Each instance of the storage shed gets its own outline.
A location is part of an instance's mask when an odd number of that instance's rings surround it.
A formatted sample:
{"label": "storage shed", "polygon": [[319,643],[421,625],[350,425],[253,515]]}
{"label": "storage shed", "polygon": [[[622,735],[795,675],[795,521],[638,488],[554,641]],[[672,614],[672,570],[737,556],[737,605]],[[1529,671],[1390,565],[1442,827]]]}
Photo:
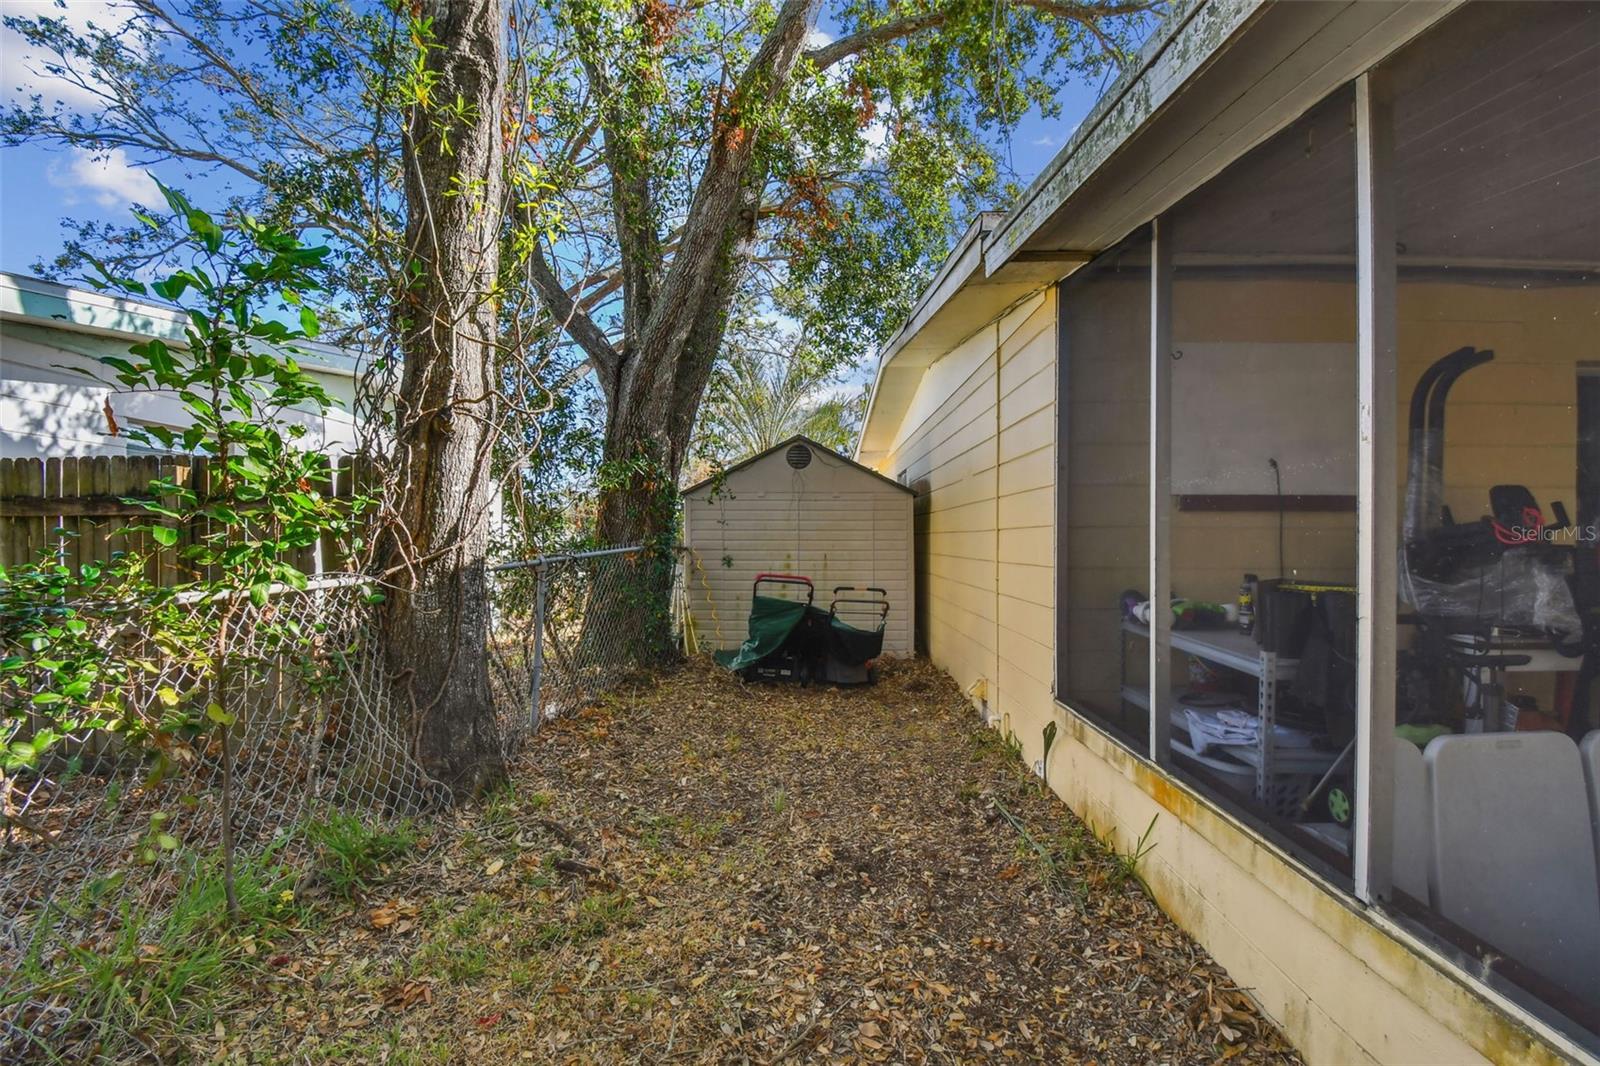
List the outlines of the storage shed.
{"label": "storage shed", "polygon": [[913,496],[912,490],[805,437],[795,436],[683,491],[687,602],[700,642],[716,648],[735,648],[744,640],[753,582],[758,573],[781,572],[805,575],[816,584],[816,604],[826,609],[835,586],[879,587],[886,591],[890,607],[884,642],[885,654],[910,656],[914,645]]}

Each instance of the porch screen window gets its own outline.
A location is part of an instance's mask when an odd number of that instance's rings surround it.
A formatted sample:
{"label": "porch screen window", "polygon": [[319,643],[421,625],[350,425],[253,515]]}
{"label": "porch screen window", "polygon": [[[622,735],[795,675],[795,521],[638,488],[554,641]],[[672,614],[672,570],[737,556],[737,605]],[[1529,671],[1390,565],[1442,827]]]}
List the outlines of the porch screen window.
{"label": "porch screen window", "polygon": [[1057,568],[1057,698],[1105,727],[1116,737],[1142,753],[1147,747],[1148,716],[1139,694],[1148,687],[1144,653],[1124,639],[1125,593],[1137,595],[1147,577],[1149,416],[1148,387],[1150,241],[1148,231],[1137,232],[1070,277],[1060,288],[1057,529],[1062,531]]}
{"label": "porch screen window", "polygon": [[1595,532],[1595,440],[1600,438],[1591,364],[1600,357],[1600,8],[1591,3],[1468,4],[1395,56],[1382,70],[1393,106],[1398,396],[1401,544],[1397,644],[1394,885],[1399,906],[1420,908],[1452,945],[1489,970],[1491,982],[1541,999],[1600,1031],[1600,867],[1595,813],[1600,806],[1600,624],[1600,541]]}
{"label": "porch screen window", "polygon": [[[1060,701],[1243,817],[1331,879],[1396,919],[1486,984],[1600,1048],[1600,354],[1600,3],[1465,3],[1352,84],[1341,88],[1060,286],[1056,692]],[[1170,586],[1174,604],[1140,607],[1155,584]],[[1254,632],[1242,637],[1240,591],[1247,591]]]}
{"label": "porch screen window", "polygon": [[[1169,723],[1167,762],[1199,787],[1286,831],[1302,849],[1336,867],[1347,866],[1341,831],[1314,786],[1338,761],[1355,733],[1354,634],[1357,464],[1356,209],[1353,89],[1345,85],[1163,215],[1157,233],[1171,245],[1170,410],[1164,425],[1172,474],[1164,499],[1170,515],[1168,573],[1172,594],[1187,606],[1174,617],[1164,711]],[[1237,618],[1241,597],[1249,601],[1243,622]]]}

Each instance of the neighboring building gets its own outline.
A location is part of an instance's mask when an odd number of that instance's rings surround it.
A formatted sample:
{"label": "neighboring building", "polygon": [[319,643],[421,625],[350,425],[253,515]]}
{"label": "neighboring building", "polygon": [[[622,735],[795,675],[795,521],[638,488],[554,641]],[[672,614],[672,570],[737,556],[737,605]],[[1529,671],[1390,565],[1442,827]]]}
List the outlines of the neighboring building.
{"label": "neighboring building", "polygon": [[[1600,745],[1592,706],[1600,651],[1594,628],[1600,488],[1600,7],[1586,3],[1378,3],[1187,0],[1170,17],[1009,215],[979,218],[884,351],[856,458],[916,489],[916,637],[1072,808],[1125,852],[1150,828],[1140,872],[1156,899],[1251,992],[1312,1063],[1593,1061],[1600,1044]],[[1234,628],[1173,629],[1164,610],[1147,626],[1124,610],[1125,592],[1234,603],[1247,573],[1305,588],[1256,595],[1312,624],[1266,649]],[[1208,736],[1227,700],[1239,701],[1238,735]]]}
{"label": "neighboring building", "polygon": [[[909,489],[805,437],[795,436],[728,468],[722,474],[684,490],[684,541],[689,553],[686,592],[700,639],[719,649],[737,648],[746,638],[754,578],[760,573],[777,572],[806,576],[814,582],[818,606],[828,608],[835,586],[882,589],[890,608],[884,631],[884,652],[909,656],[913,647],[912,493]],[[860,606],[840,608],[844,622],[865,625]]]}
{"label": "neighboring building", "polygon": [[[179,400],[166,392],[117,392],[110,370],[97,361],[105,355],[126,356],[129,345],[154,336],[175,344],[183,341],[184,316],[174,308],[157,303],[72,288],[34,278],[0,272],[0,458],[55,457],[138,454],[146,449],[111,429],[113,418],[119,430],[155,425],[182,428],[188,420]],[[352,451],[356,359],[342,349],[314,341],[298,342],[300,364],[320,381],[338,406],[326,413],[306,412],[301,416],[308,428],[304,447],[336,453]]]}

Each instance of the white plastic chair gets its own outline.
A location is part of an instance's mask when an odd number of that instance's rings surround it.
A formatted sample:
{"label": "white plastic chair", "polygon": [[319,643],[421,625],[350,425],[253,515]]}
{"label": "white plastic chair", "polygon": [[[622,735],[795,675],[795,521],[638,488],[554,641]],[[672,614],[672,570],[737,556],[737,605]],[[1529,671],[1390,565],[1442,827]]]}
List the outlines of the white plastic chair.
{"label": "white plastic chair", "polygon": [[1408,740],[1396,738],[1394,754],[1393,835],[1393,861],[1392,874],[1394,885],[1420,903],[1431,904],[1429,887],[1430,819],[1426,766],[1422,750]]}
{"label": "white plastic chair", "polygon": [[1597,875],[1596,845],[1583,768],[1576,745],[1566,735],[1550,732],[1445,735],[1432,740],[1425,752],[1432,826],[1430,878],[1434,910],[1492,946],[1583,999],[1595,1002],[1600,988],[1600,879]]}

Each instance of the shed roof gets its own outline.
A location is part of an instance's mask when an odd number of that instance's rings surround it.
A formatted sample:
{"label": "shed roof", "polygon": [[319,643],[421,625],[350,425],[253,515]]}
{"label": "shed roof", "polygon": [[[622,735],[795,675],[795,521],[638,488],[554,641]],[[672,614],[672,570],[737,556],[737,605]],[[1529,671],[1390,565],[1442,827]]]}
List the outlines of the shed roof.
{"label": "shed roof", "polygon": [[796,434],[763,451],[750,456],[726,468],[719,473],[682,490],[680,495],[687,496],[709,486],[730,474],[747,467],[777,452],[786,450],[798,442],[822,452],[852,468],[879,481],[909,494],[915,494],[913,489],[894,480],[802,434]]}

